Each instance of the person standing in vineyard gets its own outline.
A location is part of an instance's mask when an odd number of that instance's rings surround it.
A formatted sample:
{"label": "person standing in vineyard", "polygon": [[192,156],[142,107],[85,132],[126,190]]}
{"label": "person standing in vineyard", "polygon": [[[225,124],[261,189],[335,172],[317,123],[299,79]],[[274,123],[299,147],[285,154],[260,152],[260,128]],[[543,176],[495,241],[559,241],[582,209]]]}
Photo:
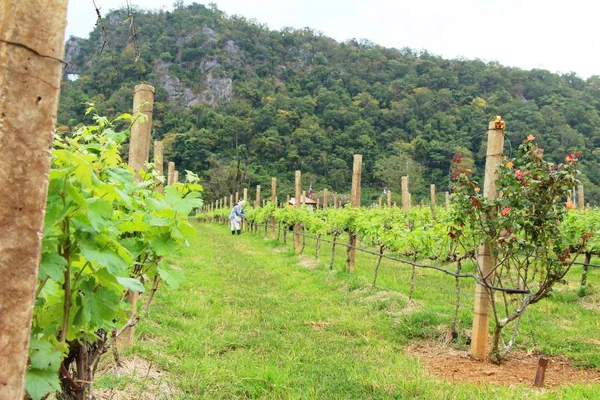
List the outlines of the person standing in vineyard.
{"label": "person standing in vineyard", "polygon": [[235,235],[236,231],[238,235],[241,235],[241,221],[244,216],[243,207],[245,205],[245,201],[241,200],[234,206],[231,212],[229,217],[230,221],[232,235]]}

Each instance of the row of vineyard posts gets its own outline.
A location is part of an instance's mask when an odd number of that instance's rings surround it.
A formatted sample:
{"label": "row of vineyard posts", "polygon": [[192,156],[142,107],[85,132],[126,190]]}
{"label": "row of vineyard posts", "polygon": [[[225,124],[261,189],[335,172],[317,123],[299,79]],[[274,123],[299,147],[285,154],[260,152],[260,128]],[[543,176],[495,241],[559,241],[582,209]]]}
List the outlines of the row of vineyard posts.
{"label": "row of vineyard posts", "polygon": [[[66,24],[67,0],[40,0],[35,2],[8,0],[0,4],[0,147],[5,151],[0,163],[0,230],[0,331],[0,399],[19,399],[24,397],[25,373],[27,366],[33,306],[36,292],[48,188],[51,154],[59,96],[60,81],[63,73],[64,35]],[[146,116],[135,121],[131,128],[129,164],[136,172],[136,179],[140,179],[138,172],[145,168],[149,160],[154,92],[154,87],[141,84],[135,87],[133,110]],[[157,140],[154,144],[154,163],[160,176],[164,175],[163,143]],[[180,181],[174,162],[169,162],[166,182],[169,186]],[[131,344],[134,332],[132,325],[122,336],[122,344]],[[133,310],[136,306],[138,294],[130,290],[129,299]],[[163,192],[164,188],[161,184],[156,190]]]}
{"label": "row of vineyard posts", "polygon": [[[478,283],[476,287],[471,346],[471,355],[475,358],[481,360],[486,359],[488,343],[490,319],[490,289]],[[504,122],[498,118],[494,121],[489,122],[485,174],[483,193],[485,198],[491,199],[498,196],[495,182],[497,178],[497,169],[503,158],[504,138]],[[362,154],[355,154],[353,164],[352,187],[348,206],[352,208],[361,207],[361,188]],[[489,283],[486,278],[497,262],[488,242],[483,242],[477,253],[483,282]],[[209,213],[221,209],[229,209],[240,200],[248,201],[248,188],[243,188],[243,199],[238,191],[204,206],[202,211]],[[350,274],[355,268],[356,233],[349,232],[346,263],[346,269]],[[409,189],[409,177],[404,175],[401,179],[401,209],[407,211],[413,203]],[[306,198],[306,192],[301,190],[301,171],[295,171],[295,200],[292,207],[299,208]],[[574,208],[585,209],[583,184],[569,192],[567,202],[577,200]],[[277,178],[272,177],[270,202],[276,207],[288,207],[291,203],[289,194],[285,202],[278,203],[277,192]],[[293,227],[294,235],[294,247],[296,252],[301,253],[303,249],[300,238],[302,230],[301,224],[296,223]],[[328,189],[324,189],[322,193],[322,204],[319,197],[316,201],[316,208],[326,209],[330,205]],[[277,222],[272,215],[269,223],[265,225],[265,235],[270,226],[270,238],[274,241]],[[261,185],[256,187],[255,207],[265,207],[267,199],[261,198]],[[432,216],[434,217],[436,201],[436,187],[432,184],[430,188],[430,201]],[[396,203],[392,203],[392,191],[386,191],[386,207],[397,207]],[[342,201],[338,199],[338,195],[333,195],[333,207],[343,207]],[[384,194],[371,206],[382,208],[384,204]],[[450,200],[450,194],[445,191],[445,207],[449,208]],[[226,218],[219,221],[225,223],[229,222]]]}

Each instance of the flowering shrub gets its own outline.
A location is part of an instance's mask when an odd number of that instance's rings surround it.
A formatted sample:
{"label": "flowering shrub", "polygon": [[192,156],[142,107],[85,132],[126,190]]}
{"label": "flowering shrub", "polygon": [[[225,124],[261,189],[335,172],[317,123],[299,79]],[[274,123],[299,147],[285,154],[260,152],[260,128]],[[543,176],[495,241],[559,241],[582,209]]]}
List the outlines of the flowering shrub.
{"label": "flowering shrub", "polygon": [[[564,163],[557,164],[544,160],[544,150],[535,143],[535,137],[530,135],[520,146],[514,159],[505,158],[497,170],[496,186],[499,196],[493,199],[486,199],[468,170],[461,165],[461,157],[456,156],[453,161],[453,209],[448,235],[451,239],[460,243],[465,249],[475,248],[486,240],[498,261],[489,273],[484,274],[478,265],[479,275],[491,285],[526,290],[527,294],[512,294],[496,299],[492,290],[488,289],[492,310],[492,317],[495,322],[490,359],[495,362],[502,361],[514,343],[517,334],[520,319],[527,307],[548,296],[555,284],[562,281],[579,252],[585,245],[590,236],[586,231],[574,242],[559,228],[571,205],[564,202],[570,189],[578,184],[577,162],[581,156],[579,152],[567,154]],[[508,343],[504,343],[503,328],[514,322],[512,335]]]}

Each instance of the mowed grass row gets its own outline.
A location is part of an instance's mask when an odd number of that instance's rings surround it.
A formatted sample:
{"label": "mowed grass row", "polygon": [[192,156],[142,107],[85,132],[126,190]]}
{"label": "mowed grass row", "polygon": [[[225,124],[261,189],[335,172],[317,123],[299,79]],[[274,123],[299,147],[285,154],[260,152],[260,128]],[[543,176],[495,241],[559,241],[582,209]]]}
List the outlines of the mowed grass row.
{"label": "mowed grass row", "polygon": [[[314,241],[308,239],[304,257],[294,254],[289,235],[287,246],[263,239],[262,235],[248,234],[232,237],[226,226],[215,224],[198,225],[198,234],[184,254],[173,262],[185,270],[187,281],[177,290],[159,290],[149,318],[140,324],[133,352],[156,363],[167,372],[170,383],[180,389],[179,399],[231,399],[258,398],[281,399],[398,399],[549,398],[596,398],[598,385],[578,385],[552,390],[532,390],[524,384],[515,388],[437,381],[426,373],[418,359],[405,353],[406,344],[418,340],[442,340],[453,313],[454,301],[454,278],[431,271],[417,271],[414,299],[418,302],[406,310],[411,268],[391,262],[382,263],[377,289],[371,286],[376,257],[357,253],[357,273],[350,275],[344,272],[345,249],[339,248],[333,271],[329,270],[330,245],[323,244],[319,263],[314,264]],[[531,319],[537,341],[545,353],[566,355],[582,364],[600,366],[598,351],[598,308],[583,308],[575,288],[562,290],[552,299],[532,309]],[[470,328],[474,283],[465,280],[460,282],[463,293],[460,312],[461,330]],[[521,346],[530,347],[532,339],[524,323]],[[592,271],[589,279],[597,287],[599,271]],[[126,383],[103,379],[100,384],[106,386]]]}

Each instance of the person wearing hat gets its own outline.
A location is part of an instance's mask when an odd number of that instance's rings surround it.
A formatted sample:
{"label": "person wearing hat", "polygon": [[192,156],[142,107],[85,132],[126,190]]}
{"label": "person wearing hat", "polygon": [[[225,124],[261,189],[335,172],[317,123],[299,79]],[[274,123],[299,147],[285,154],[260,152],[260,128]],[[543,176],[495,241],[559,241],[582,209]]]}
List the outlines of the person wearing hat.
{"label": "person wearing hat", "polygon": [[245,205],[245,201],[241,200],[234,206],[229,216],[232,236],[237,232],[238,235],[241,235],[241,221],[244,216],[243,207]]}

